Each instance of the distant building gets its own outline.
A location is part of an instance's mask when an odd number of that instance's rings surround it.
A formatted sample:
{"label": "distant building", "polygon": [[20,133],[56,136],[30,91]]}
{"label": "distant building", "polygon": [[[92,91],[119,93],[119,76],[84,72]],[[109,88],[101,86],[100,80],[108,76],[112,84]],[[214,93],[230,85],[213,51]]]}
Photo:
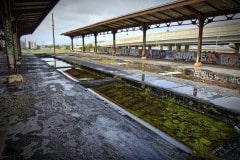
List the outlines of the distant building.
{"label": "distant building", "polygon": [[25,38],[25,41],[21,41],[21,48],[24,49],[37,49],[37,45],[35,41],[27,41]]}

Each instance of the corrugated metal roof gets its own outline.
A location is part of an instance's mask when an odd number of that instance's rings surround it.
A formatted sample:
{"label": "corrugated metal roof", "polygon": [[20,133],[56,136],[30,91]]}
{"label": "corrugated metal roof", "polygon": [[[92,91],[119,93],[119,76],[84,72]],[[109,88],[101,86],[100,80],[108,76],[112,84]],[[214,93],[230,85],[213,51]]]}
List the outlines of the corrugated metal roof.
{"label": "corrugated metal roof", "polygon": [[17,29],[18,34],[21,35],[30,34],[34,32],[34,31],[38,26],[51,10],[58,2],[60,0],[13,0],[12,3],[12,11],[14,15],[16,21]]}
{"label": "corrugated metal roof", "polygon": [[148,25],[165,23],[196,19],[198,15],[205,16],[205,18],[209,17],[225,15],[230,14],[240,13],[240,0],[183,0],[179,0],[173,3],[149,9],[142,11],[129,14],[115,18],[104,21],[91,25],[81,28],[80,28],[67,32],[61,34],[63,35],[72,37],[86,35],[97,33],[110,31],[122,29],[142,26],[143,24]]}

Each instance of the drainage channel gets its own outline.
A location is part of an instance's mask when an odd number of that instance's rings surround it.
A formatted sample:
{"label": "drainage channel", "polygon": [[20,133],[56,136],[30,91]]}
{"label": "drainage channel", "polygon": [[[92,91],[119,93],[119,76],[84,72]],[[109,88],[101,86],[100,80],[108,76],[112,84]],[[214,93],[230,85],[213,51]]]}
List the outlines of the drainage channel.
{"label": "drainage channel", "polygon": [[[117,80],[106,76],[106,75],[110,75],[113,77],[120,76],[123,81],[127,84],[137,88],[141,89],[143,85],[151,89],[151,94],[159,97],[163,99],[167,99],[171,98],[173,102],[184,107],[197,112],[214,118],[225,122],[232,125],[236,125],[240,124],[236,120],[236,114],[220,109],[222,108],[217,108],[212,104],[207,103],[201,100],[197,100],[193,97],[179,94],[165,88],[155,87],[157,86],[151,86],[150,84],[139,81],[131,78],[131,74],[127,75],[119,71],[110,71],[106,72],[105,68],[88,66],[74,68],[73,66],[67,66],[66,64],[66,68],[59,69],[57,68],[62,66],[55,67],[62,73],[86,87],[90,87],[89,91],[93,93],[103,101],[107,102],[109,104],[114,108],[124,115],[126,115],[131,118],[135,120],[151,130],[169,142],[188,153],[192,152],[190,148],[171,137],[166,134],[155,127],[144,121],[125,109],[124,109],[114,102],[114,103],[106,97],[99,94],[92,88],[99,86],[102,86],[113,83],[117,83]],[[70,74],[65,72],[69,70],[75,71],[76,70],[84,70],[82,69],[92,71],[100,73],[104,75],[102,79],[97,80],[93,78],[85,77],[85,79],[81,78],[76,78],[76,72],[74,76],[70,76]],[[203,143],[209,143],[209,141],[203,138]],[[165,125],[170,128],[170,123],[169,125],[165,120]],[[50,59],[48,59],[42,59],[46,61]],[[75,64],[72,61],[71,64]],[[86,82],[80,82],[84,80]],[[125,97],[121,97],[124,99]]]}

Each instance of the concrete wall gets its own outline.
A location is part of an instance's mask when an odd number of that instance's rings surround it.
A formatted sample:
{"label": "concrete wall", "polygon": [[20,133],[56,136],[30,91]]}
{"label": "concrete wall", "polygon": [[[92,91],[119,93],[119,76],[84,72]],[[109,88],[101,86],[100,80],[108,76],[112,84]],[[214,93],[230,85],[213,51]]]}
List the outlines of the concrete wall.
{"label": "concrete wall", "polygon": [[[208,52],[202,52],[201,57],[202,64],[203,63],[209,64],[224,65],[236,67],[240,67],[240,54],[236,54],[232,53],[233,54],[228,53]],[[155,50],[150,49],[146,50],[146,55],[148,58],[159,59],[175,60],[188,61],[195,62],[196,60],[196,52],[179,52],[173,51],[159,50]],[[140,58],[142,51],[142,49],[117,49],[116,53],[117,55],[130,56],[139,56]],[[109,49],[101,47],[99,50],[100,53],[110,53],[109,50]]]}

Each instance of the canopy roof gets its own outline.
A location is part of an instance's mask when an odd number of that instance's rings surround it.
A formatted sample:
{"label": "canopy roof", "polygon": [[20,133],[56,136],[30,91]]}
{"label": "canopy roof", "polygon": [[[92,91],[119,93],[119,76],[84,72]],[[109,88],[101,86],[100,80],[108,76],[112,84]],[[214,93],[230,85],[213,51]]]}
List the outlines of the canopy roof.
{"label": "canopy roof", "polygon": [[115,31],[119,29],[129,28],[134,27],[138,27],[144,25],[149,25],[165,23],[175,22],[187,20],[196,19],[197,15],[204,16],[205,18],[218,16],[225,15],[240,13],[240,0],[179,0],[172,3],[141,11],[125,15],[115,18],[104,21],[88,26],[63,33],[61,34],[63,35],[71,37],[100,33],[100,32]]}
{"label": "canopy roof", "polygon": [[34,31],[47,15],[51,10],[58,2],[60,0],[12,0],[12,11],[16,21],[17,29],[19,35],[32,34]]}

